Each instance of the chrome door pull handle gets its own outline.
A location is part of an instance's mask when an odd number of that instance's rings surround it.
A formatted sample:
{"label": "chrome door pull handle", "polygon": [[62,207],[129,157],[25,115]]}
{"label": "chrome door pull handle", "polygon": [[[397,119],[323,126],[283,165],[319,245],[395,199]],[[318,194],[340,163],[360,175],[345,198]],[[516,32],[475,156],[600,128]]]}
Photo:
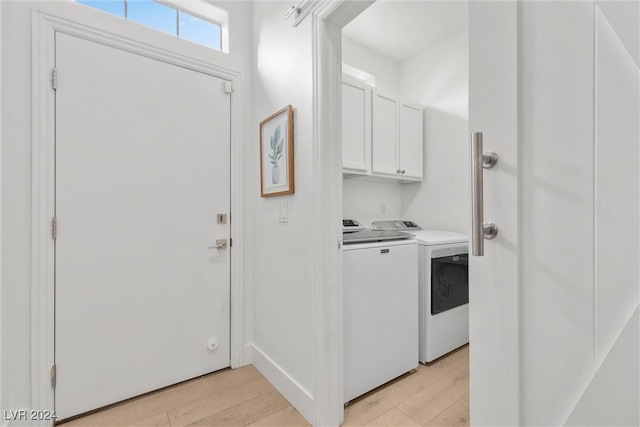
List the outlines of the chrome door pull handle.
{"label": "chrome door pull handle", "polygon": [[207,248],[212,249],[226,249],[227,247],[227,240],[225,239],[218,239],[220,240],[216,240],[216,244],[214,246],[210,246]]}
{"label": "chrome door pull handle", "polygon": [[471,138],[471,194],[472,198],[471,202],[472,210],[472,255],[477,256],[484,256],[484,239],[493,239],[498,233],[498,227],[494,224],[490,222],[484,222],[483,189],[483,169],[488,169],[493,167],[498,161],[498,155],[492,152],[483,153],[483,136],[482,132],[474,132]]}
{"label": "chrome door pull handle", "polygon": [[[488,152],[482,154],[483,162],[483,168],[485,169],[489,169],[491,168],[497,163],[498,159],[498,155],[492,151],[488,151]],[[482,133],[479,134],[482,135]]]}

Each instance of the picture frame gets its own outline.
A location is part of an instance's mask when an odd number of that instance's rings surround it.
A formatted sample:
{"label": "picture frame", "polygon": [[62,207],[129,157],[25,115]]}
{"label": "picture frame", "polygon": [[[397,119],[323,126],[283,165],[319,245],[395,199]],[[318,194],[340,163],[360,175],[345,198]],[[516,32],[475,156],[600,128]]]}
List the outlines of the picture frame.
{"label": "picture frame", "polygon": [[290,194],[294,194],[294,183],[293,110],[293,106],[289,105],[260,122],[260,163],[261,197],[270,197]]}

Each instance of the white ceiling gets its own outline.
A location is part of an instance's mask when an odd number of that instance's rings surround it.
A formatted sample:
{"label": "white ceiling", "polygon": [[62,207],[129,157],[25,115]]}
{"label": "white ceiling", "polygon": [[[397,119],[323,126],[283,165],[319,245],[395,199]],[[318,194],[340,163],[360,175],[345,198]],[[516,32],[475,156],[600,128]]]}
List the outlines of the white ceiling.
{"label": "white ceiling", "polygon": [[403,0],[377,0],[376,2],[346,26],[343,30],[343,35],[356,42],[367,47],[372,50],[397,61],[404,60],[447,38],[468,28],[468,2],[457,0],[440,1],[424,0],[407,1]]}

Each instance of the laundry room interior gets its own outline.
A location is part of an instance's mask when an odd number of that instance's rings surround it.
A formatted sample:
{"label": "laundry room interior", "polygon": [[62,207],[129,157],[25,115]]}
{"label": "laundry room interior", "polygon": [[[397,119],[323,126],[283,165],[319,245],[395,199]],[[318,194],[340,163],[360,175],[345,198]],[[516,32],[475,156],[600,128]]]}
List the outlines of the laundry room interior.
{"label": "laundry room interior", "polygon": [[640,292],[640,257],[640,17],[640,2],[324,0],[270,1],[246,0],[0,0],[0,426],[268,426],[639,425]]}
{"label": "laundry room interior", "polygon": [[[388,3],[376,3],[343,28],[343,73],[357,79],[369,79],[373,89],[422,106],[424,139],[422,175],[418,179],[407,180],[375,172],[376,165],[371,166],[364,172],[345,170],[343,177],[343,201],[344,217],[359,220],[369,228],[374,220],[399,219],[413,220],[425,228],[445,230],[468,234],[469,223],[468,128],[468,8],[466,2],[410,2],[401,10]],[[358,70],[369,75],[364,77],[358,75]],[[343,120],[345,127],[352,122]],[[349,141],[343,141],[343,146],[349,145]]]}
{"label": "laundry room interior", "polygon": [[[345,409],[345,425],[363,420],[357,408],[372,404],[406,383],[415,383],[430,370],[443,369],[447,374],[417,386],[415,395],[393,408],[395,416],[410,422],[443,424],[449,418],[464,423],[469,421],[468,382],[469,321],[468,308],[469,183],[468,98],[468,5],[464,2],[413,2],[400,9],[390,3],[378,2],[371,6],[342,29],[342,91],[344,327],[344,350],[345,402],[353,401]],[[457,358],[461,363],[449,371],[444,366]],[[437,414],[431,409],[440,405],[447,408]],[[376,342],[387,343],[381,350],[377,348]],[[439,403],[424,406],[426,400]],[[384,384],[396,378],[397,384]],[[391,414],[382,414],[390,421]]]}

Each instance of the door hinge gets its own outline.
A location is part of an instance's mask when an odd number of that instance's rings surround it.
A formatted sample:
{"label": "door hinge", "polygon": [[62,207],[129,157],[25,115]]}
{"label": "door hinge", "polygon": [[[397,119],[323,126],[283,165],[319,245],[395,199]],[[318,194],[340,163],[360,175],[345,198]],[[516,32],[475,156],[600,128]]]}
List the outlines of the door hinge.
{"label": "door hinge", "polygon": [[234,92],[235,90],[233,83],[234,82],[229,81],[225,81],[224,83],[224,87],[225,93],[229,93],[230,94]]}
{"label": "door hinge", "polygon": [[51,384],[52,388],[56,388],[57,374],[56,365],[53,365],[51,368]]}
{"label": "door hinge", "polygon": [[230,247],[234,246],[233,245],[233,241],[231,237],[229,240],[230,243],[229,244]]}
{"label": "door hinge", "polygon": [[52,88],[53,90],[57,90],[57,69],[55,68],[54,67],[51,71],[51,82]]}
{"label": "door hinge", "polygon": [[52,227],[51,225],[52,231],[52,239],[55,240],[57,239],[57,219],[58,218],[54,217],[52,219]]}

